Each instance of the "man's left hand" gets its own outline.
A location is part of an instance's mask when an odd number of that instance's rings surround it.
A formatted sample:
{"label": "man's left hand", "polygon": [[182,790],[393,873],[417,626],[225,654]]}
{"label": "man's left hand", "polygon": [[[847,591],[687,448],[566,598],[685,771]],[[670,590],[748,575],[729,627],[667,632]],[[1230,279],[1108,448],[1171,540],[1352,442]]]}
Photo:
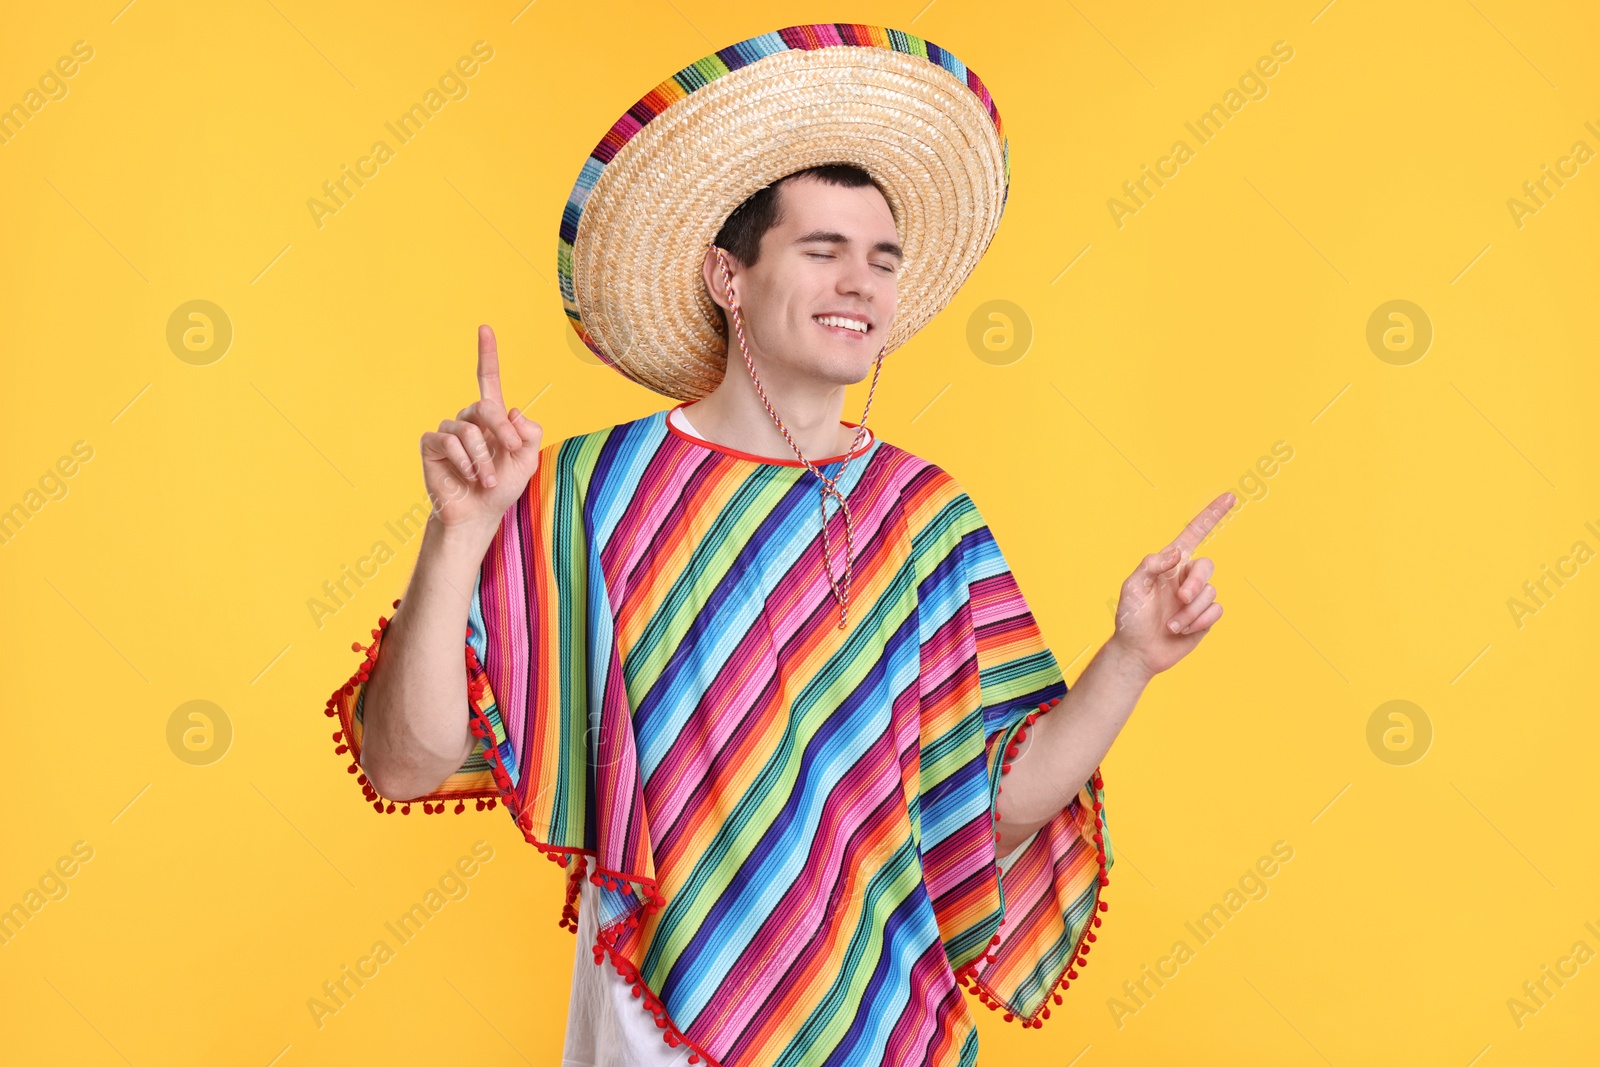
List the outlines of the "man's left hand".
{"label": "man's left hand", "polygon": [[1222,613],[1222,606],[1215,602],[1216,589],[1208,582],[1215,568],[1211,558],[1189,559],[1190,554],[1235,503],[1235,495],[1228,491],[1210,503],[1163,551],[1146,556],[1134,573],[1123,583],[1117,610],[1115,631],[1109,642],[1128,654],[1151,676],[1170,668],[1196,647]]}

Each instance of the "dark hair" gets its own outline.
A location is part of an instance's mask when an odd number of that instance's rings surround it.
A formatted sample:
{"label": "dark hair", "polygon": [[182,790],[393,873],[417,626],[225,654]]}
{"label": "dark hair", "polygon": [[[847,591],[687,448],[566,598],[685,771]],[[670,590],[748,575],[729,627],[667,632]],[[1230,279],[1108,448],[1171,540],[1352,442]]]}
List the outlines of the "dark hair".
{"label": "dark hair", "polygon": [[[866,170],[851,164],[836,163],[810,167],[787,175],[757,190],[730,214],[717,234],[715,244],[747,266],[755,266],[759,257],[761,240],[766,232],[784,220],[779,192],[781,186],[793,179],[807,176],[825,184],[851,188],[871,186],[885,192]],[[727,314],[724,309],[722,315],[726,332],[728,326]],[[890,202],[891,215],[898,226],[898,219]]]}

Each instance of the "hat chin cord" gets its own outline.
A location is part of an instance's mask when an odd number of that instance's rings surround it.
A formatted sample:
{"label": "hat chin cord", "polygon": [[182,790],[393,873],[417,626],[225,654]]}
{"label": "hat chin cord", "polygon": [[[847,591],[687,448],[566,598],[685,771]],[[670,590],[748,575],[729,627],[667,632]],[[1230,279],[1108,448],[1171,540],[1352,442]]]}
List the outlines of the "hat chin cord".
{"label": "hat chin cord", "polygon": [[[837,486],[856,450],[864,439],[868,414],[887,344],[887,340],[875,358],[873,378],[857,434],[838,473],[832,478],[827,477],[805,456],[784,425],[762,387],[746,344],[739,305],[733,297],[730,273],[724,251],[711,240],[706,246],[716,251],[728,305],[733,314],[735,332],[748,370],[764,406],[801,463],[821,480],[820,503],[822,515],[822,534],[825,566],[834,597],[841,604],[840,629],[846,628],[852,572],[853,542],[853,521],[848,502]],[[845,517],[846,537],[845,562],[842,588],[834,573],[828,536],[828,519],[826,504],[829,494],[834,497]]]}

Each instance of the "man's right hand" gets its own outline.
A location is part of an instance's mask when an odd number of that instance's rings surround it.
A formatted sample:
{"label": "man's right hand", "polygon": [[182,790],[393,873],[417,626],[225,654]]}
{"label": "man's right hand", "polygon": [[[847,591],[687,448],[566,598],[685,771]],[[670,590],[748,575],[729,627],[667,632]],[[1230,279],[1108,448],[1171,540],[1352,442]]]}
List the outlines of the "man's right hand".
{"label": "man's right hand", "polygon": [[441,421],[438,431],[423,434],[420,445],[426,489],[439,523],[447,529],[477,530],[493,534],[506,510],[519,499],[539,465],[542,428],[516,409],[507,410],[503,401],[495,336],[489,325],[479,326],[477,372],[481,398],[459,412],[455,419]]}

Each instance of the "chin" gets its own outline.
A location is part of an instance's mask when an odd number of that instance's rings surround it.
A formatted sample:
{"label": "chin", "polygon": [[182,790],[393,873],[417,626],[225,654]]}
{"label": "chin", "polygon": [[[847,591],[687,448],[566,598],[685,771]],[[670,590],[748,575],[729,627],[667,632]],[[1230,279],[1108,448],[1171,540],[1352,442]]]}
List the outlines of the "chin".
{"label": "chin", "polygon": [[879,344],[872,347],[870,351],[863,346],[861,352],[850,352],[829,360],[829,366],[823,370],[831,376],[853,383],[864,380],[871,375]]}
{"label": "chin", "polygon": [[854,385],[862,383],[871,377],[873,367],[872,362],[861,363],[853,360],[846,363],[833,364],[818,369],[818,376],[833,384],[840,385]]}

